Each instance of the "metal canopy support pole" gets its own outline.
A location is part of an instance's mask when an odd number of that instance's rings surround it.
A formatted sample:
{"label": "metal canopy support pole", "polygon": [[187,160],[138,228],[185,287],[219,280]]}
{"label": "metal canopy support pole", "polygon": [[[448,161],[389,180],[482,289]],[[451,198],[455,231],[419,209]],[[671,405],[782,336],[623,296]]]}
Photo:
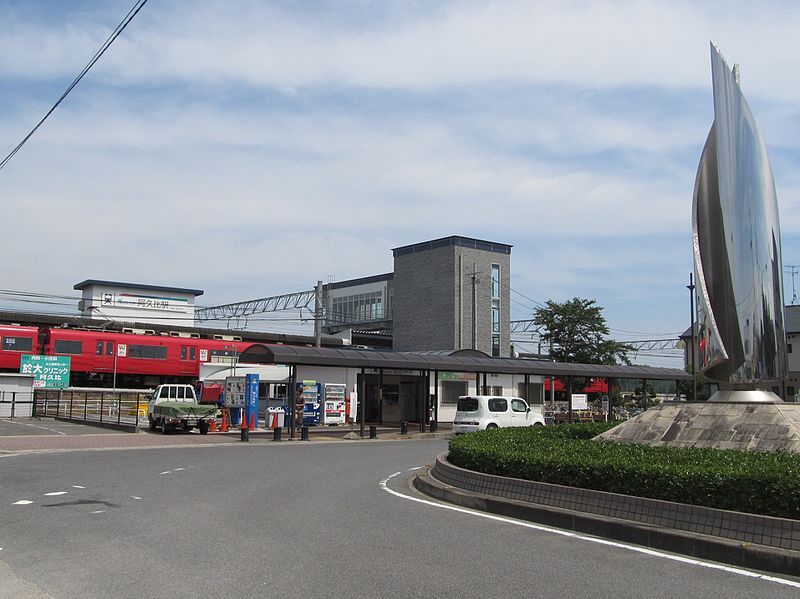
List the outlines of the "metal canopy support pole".
{"label": "metal canopy support pole", "polygon": [[290,370],[289,387],[286,393],[290,419],[289,432],[289,438],[294,439],[295,430],[296,406],[297,400],[296,396],[297,392],[296,385],[296,365],[290,365]]}
{"label": "metal canopy support pole", "polygon": [[379,424],[383,426],[383,393],[384,379],[383,381],[384,371],[382,367],[379,371],[379,390],[378,394],[379,410]]}
{"label": "metal canopy support pole", "polygon": [[476,395],[480,395],[480,372],[476,372]]}
{"label": "metal canopy support pole", "polygon": [[365,369],[363,366],[361,369],[359,384],[359,394],[360,428],[359,433],[361,438],[364,438],[365,420],[365,413],[366,399],[365,392],[366,388],[365,379]]}
{"label": "metal canopy support pole", "polygon": [[419,385],[418,387],[420,391],[419,404],[420,409],[419,414],[419,433],[425,433],[425,423],[427,412],[426,408],[427,400],[426,402],[427,391],[426,387],[427,371],[420,371],[418,381],[419,379]]}
{"label": "metal canopy support pole", "polygon": [[439,396],[439,390],[438,369],[434,373],[434,396],[433,415],[433,419],[434,427],[431,432],[436,432],[438,429],[438,418]]}
{"label": "metal canopy support pole", "polygon": [[530,406],[531,402],[529,398],[529,375],[525,373],[524,378],[524,390],[523,397]]}
{"label": "metal canopy support pole", "polygon": [[568,402],[568,422],[571,423],[573,422],[573,408],[572,385],[572,376],[566,376],[566,391]]}
{"label": "metal canopy support pole", "polygon": [[608,416],[610,417],[613,413],[613,406],[614,408],[612,391],[614,378],[609,377],[606,379],[607,383],[608,409]]}
{"label": "metal canopy support pole", "polygon": [[647,409],[648,405],[647,393],[646,391],[647,381],[646,379],[642,379],[642,392],[643,398],[642,396],[643,405],[644,409]]}

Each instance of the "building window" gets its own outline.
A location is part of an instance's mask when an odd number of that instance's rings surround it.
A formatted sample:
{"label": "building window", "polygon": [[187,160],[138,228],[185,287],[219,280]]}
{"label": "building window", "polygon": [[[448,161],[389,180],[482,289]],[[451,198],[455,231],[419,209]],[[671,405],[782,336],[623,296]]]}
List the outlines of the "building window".
{"label": "building window", "polygon": [[787,345],[787,351],[788,353],[792,353],[792,345],[793,344],[789,343]]}
{"label": "building window", "polygon": [[491,353],[492,357],[500,357],[500,335],[492,335],[492,349]]}
{"label": "building window", "polygon": [[33,343],[33,338],[7,336],[2,338],[2,351],[16,351],[21,352],[28,351],[28,352],[32,351]]}
{"label": "building window", "polygon": [[332,298],[332,307],[331,312],[328,316],[327,321],[335,323],[351,323],[364,322],[384,319],[383,293],[379,291],[375,292],[365,293],[355,295]]}
{"label": "building window", "polygon": [[441,405],[457,405],[459,397],[468,395],[468,381],[452,380],[441,381]]}
{"label": "building window", "polygon": [[787,386],[786,390],[787,398],[789,398],[793,399],[795,394],[795,390],[794,386]]}
{"label": "building window", "polygon": [[500,299],[500,266],[497,264],[492,264],[491,269],[491,295],[492,299]]}

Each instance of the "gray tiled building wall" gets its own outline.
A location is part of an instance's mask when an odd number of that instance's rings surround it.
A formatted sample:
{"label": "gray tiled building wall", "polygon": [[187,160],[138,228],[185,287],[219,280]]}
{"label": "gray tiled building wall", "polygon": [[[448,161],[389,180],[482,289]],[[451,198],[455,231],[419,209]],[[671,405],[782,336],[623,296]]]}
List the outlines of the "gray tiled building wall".
{"label": "gray tiled building wall", "polygon": [[394,258],[394,350],[399,351],[418,351],[464,349],[472,348],[472,329],[473,266],[475,271],[476,320],[476,349],[491,355],[492,347],[491,316],[491,265],[499,264],[501,277],[500,296],[500,356],[510,355],[510,254],[452,245],[398,255]]}

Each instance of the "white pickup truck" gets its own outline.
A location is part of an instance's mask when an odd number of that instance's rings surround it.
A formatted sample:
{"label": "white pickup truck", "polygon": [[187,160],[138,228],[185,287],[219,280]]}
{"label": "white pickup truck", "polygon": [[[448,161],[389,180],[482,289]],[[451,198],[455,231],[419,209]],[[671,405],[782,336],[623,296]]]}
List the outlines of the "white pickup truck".
{"label": "white pickup truck", "polygon": [[196,426],[201,434],[207,434],[212,421],[216,418],[217,409],[216,405],[198,405],[194,389],[191,385],[179,384],[165,384],[157,387],[153,393],[148,404],[148,416],[149,430],[154,431],[161,426],[163,434],[167,434],[173,430],[191,431]]}

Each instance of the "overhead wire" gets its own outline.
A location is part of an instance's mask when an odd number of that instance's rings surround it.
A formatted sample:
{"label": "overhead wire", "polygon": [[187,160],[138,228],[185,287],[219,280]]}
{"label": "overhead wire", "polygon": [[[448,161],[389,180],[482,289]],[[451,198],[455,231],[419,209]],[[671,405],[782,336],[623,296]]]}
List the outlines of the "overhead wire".
{"label": "overhead wire", "polygon": [[67,88],[44,116],[22,140],[0,163],[0,170],[2,170],[7,164],[34,134],[45,121],[56,109],[72,90],[82,79],[117,38],[149,0],[136,0],[134,5],[123,19],[112,32],[89,62]]}

